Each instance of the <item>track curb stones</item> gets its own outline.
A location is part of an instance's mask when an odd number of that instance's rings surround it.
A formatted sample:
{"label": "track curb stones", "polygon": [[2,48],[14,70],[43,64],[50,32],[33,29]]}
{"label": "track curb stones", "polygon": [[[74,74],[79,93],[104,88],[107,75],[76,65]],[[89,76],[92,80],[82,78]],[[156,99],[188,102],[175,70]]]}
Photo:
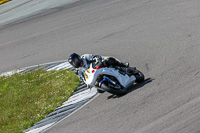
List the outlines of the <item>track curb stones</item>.
{"label": "track curb stones", "polygon": [[[88,89],[86,85],[83,83],[81,83],[81,86],[76,90],[78,91],[74,92],[72,96],[59,107],[55,109],[52,113],[48,114],[44,119],[34,124],[35,125],[22,132],[25,133],[39,133],[47,129],[55,124],[68,116],[82,106],[87,103],[97,94],[97,90],[96,88]],[[39,68],[40,68],[44,69],[48,71],[55,70],[62,70],[67,69],[76,70],[66,61],[57,61],[59,62],[55,62],[38,65],[28,67],[15,70],[3,73],[4,74],[0,74],[0,76],[9,76],[15,73],[21,73],[31,71],[33,71]]]}

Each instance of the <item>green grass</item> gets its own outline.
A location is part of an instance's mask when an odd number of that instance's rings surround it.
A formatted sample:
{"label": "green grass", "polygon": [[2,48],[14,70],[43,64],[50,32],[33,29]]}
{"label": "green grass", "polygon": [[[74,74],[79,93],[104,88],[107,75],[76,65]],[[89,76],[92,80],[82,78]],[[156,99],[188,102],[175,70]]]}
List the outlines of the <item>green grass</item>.
{"label": "green grass", "polygon": [[18,133],[23,131],[32,126],[37,122],[41,120],[48,114],[58,107],[62,105],[63,102],[67,100],[80,84],[80,81],[78,77],[74,72],[70,70],[54,71],[50,71],[48,72],[44,70],[40,69],[35,71],[26,73],[15,74],[11,76],[7,76],[0,77],[0,133]]}

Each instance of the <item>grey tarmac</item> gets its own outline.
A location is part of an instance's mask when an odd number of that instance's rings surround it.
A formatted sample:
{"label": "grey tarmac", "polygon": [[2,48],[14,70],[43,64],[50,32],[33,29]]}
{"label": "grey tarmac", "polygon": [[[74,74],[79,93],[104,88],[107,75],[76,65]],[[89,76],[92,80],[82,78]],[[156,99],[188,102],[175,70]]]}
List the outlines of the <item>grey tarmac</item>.
{"label": "grey tarmac", "polygon": [[71,52],[75,52],[81,54],[87,53],[114,56],[123,61],[129,62],[131,66],[135,66],[144,73],[147,79],[146,82],[136,85],[130,88],[127,94],[121,97],[116,97],[106,93],[100,95],[94,100],[72,115],[46,131],[48,133],[129,133],[200,133],[200,29],[200,0],[83,0],[70,5],[52,9],[44,13],[6,25],[0,27],[0,71],[3,72],[18,68],[60,60],[65,60]]}

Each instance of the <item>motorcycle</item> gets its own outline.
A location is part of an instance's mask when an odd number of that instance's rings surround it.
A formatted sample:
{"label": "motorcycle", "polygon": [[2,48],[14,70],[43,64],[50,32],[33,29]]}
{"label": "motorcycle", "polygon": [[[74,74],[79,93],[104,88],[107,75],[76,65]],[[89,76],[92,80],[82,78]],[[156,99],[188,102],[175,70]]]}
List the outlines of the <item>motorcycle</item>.
{"label": "motorcycle", "polygon": [[114,66],[116,67],[110,66],[112,67],[106,67],[103,64],[104,60],[108,57],[94,56],[92,60],[90,60],[90,68],[82,72],[82,78],[88,88],[95,87],[96,87],[98,92],[100,93],[107,92],[118,95],[124,95],[126,92],[127,88],[134,84],[135,83],[140,83],[144,81],[144,74],[138,70],[134,67],[122,67]]}

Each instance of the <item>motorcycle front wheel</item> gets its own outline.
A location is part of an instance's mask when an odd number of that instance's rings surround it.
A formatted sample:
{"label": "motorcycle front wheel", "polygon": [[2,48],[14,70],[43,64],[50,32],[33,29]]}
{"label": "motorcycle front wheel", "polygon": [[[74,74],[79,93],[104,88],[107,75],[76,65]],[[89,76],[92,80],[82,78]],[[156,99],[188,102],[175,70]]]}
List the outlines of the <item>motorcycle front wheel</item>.
{"label": "motorcycle front wheel", "polygon": [[97,92],[100,93],[104,93],[106,91],[102,90],[101,90],[97,88]]}
{"label": "motorcycle front wheel", "polygon": [[122,95],[126,94],[126,89],[127,88],[121,87],[121,89],[117,89],[112,87],[110,87],[108,83],[102,83],[101,88],[110,93],[118,95]]}

